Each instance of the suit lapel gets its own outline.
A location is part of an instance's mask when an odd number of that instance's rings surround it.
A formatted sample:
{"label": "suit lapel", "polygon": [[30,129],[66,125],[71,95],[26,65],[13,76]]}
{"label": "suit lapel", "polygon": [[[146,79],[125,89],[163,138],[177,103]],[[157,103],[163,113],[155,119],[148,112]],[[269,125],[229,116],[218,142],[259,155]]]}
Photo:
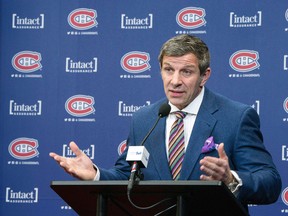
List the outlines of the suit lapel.
{"label": "suit lapel", "polygon": [[[214,117],[213,114],[219,109],[215,95],[206,88],[203,100],[196,119],[192,133],[186,151],[179,180],[187,180],[191,175],[198,161],[201,154],[201,149],[206,139],[211,136],[213,130],[217,121]],[[172,180],[172,177],[168,162],[166,153],[165,138],[166,117],[161,119],[155,129],[147,143],[147,147],[149,147],[150,158],[149,161],[151,160],[155,163],[155,168],[161,180]]]}
{"label": "suit lapel", "polygon": [[171,172],[168,163],[166,152],[165,139],[165,135],[166,117],[162,119],[160,119],[160,120],[154,131],[151,135],[151,140],[148,144],[150,147],[150,159],[148,160],[153,160],[154,162],[155,167],[161,180],[171,180],[172,178]]}
{"label": "suit lapel", "polygon": [[187,180],[191,174],[199,160],[199,156],[201,155],[201,149],[206,139],[211,136],[212,132],[217,121],[212,114],[218,110],[218,107],[214,96],[206,87],[204,97],[195,122],[192,133],[190,137],[189,143],[187,147],[184,159],[180,176],[180,180]]}

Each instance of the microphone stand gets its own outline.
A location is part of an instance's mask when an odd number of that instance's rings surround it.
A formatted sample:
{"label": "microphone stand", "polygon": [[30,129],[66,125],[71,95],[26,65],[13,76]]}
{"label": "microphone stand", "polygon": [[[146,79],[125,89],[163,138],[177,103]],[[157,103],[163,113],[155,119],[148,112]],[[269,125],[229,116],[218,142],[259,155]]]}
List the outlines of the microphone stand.
{"label": "microphone stand", "polygon": [[[127,193],[130,194],[130,192],[132,189],[135,183],[137,183],[141,180],[143,180],[144,176],[139,167],[138,161],[134,161],[132,166],[131,171],[130,177],[128,183],[127,189]],[[160,119],[161,118],[164,116],[160,115],[159,115],[156,121],[153,126],[143,140],[142,139],[141,146],[143,146],[145,142],[154,129],[158,123]]]}
{"label": "microphone stand", "polygon": [[[139,167],[139,165],[138,161],[134,161],[132,167],[130,177],[128,182],[127,191],[128,197],[130,197],[130,192],[132,189],[136,181],[137,183],[141,180],[143,180],[144,176]],[[158,116],[158,117],[156,121],[153,126],[144,138],[141,143],[140,146],[143,146],[145,142],[155,128],[161,118],[166,116],[169,115],[171,108],[169,104],[168,103],[164,103],[164,105],[163,103],[159,109]]]}

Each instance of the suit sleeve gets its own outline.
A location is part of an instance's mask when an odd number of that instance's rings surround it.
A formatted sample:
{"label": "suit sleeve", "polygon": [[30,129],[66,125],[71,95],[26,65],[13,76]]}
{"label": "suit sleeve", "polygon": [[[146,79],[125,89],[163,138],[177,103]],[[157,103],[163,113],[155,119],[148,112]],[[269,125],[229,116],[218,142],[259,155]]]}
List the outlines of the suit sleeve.
{"label": "suit sleeve", "polygon": [[281,178],[274,164],[271,156],[265,148],[262,135],[260,129],[260,122],[259,117],[255,110],[249,107],[244,112],[241,118],[235,141],[232,159],[232,162],[235,170],[243,182],[243,186],[239,189],[238,199],[243,203],[247,204],[251,203],[264,204],[272,203],[277,200],[281,190]]}

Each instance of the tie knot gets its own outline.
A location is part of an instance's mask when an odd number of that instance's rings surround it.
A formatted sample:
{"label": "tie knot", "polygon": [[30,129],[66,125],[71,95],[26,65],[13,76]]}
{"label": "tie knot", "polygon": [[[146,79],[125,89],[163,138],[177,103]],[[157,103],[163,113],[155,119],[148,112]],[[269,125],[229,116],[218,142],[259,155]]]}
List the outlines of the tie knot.
{"label": "tie knot", "polygon": [[177,111],[173,113],[175,114],[177,119],[184,119],[186,117],[187,113],[182,111]]}

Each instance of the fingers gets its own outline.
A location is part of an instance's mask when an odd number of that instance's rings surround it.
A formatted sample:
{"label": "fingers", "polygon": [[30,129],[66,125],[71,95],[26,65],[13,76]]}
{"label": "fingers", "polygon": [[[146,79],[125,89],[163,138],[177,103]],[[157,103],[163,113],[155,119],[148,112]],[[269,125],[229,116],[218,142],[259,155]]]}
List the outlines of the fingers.
{"label": "fingers", "polygon": [[[69,145],[72,151],[76,156],[80,156],[82,153],[82,152],[76,144],[76,143],[72,141]],[[59,163],[64,161],[66,160],[65,157],[63,157],[53,152],[50,152],[49,155],[51,157]]]}
{"label": "fingers", "polygon": [[50,152],[49,155],[51,157],[56,161],[59,163],[60,161],[61,163],[62,157],[61,156],[53,152]]}
{"label": "fingers", "polygon": [[50,152],[49,155],[50,157],[55,158],[53,157],[57,155],[57,154],[53,152]]}
{"label": "fingers", "polygon": [[49,152],[49,156],[53,158],[56,162],[58,162],[59,165],[63,166],[60,164],[63,164],[64,163],[66,159],[63,157],[55,153],[51,152],[50,154]]}
{"label": "fingers", "polygon": [[218,148],[219,159],[220,158],[225,160],[229,159],[228,158],[224,149],[224,143],[221,143]]}
{"label": "fingers", "polygon": [[221,143],[218,148],[218,150],[219,158],[207,156],[200,160],[200,169],[204,174],[200,176],[201,181],[202,180],[217,180],[222,181],[227,184],[229,184],[233,178],[229,165],[229,161],[224,149],[224,145],[225,144]]}
{"label": "fingers", "polygon": [[72,151],[76,156],[77,157],[67,158],[59,155],[53,152],[49,153],[49,156],[53,158],[66,172],[74,177],[75,177],[82,180],[93,180],[96,174],[96,170],[94,169],[93,164],[91,160],[86,154],[82,152],[76,144],[75,142],[70,142],[69,146]]}
{"label": "fingers", "polygon": [[53,152],[52,152],[48,154],[50,155],[49,156],[53,158],[62,168],[64,168],[65,171],[69,173],[70,173],[70,169],[66,158],[59,155]]}
{"label": "fingers", "polygon": [[81,155],[82,153],[82,152],[76,144],[76,143],[72,141],[72,143],[71,141],[69,145],[70,147],[70,148],[72,151],[76,156],[76,157]]}
{"label": "fingers", "polygon": [[225,167],[224,161],[214,157],[204,157],[200,162],[200,170],[206,174],[206,176],[202,176],[202,179],[205,180],[221,180],[222,176],[225,171],[224,167]]}

